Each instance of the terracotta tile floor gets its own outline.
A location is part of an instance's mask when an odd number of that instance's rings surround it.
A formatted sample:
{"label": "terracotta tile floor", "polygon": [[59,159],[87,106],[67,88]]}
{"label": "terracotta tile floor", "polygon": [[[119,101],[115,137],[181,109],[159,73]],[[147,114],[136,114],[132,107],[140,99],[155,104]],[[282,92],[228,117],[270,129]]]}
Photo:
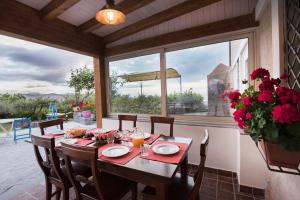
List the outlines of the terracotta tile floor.
{"label": "terracotta tile floor", "polygon": [[[264,196],[253,195],[240,193],[238,191],[237,179],[236,179],[234,174],[230,172],[225,174],[216,170],[206,169],[204,176],[202,185],[200,191],[200,199],[203,200],[263,200]],[[26,192],[21,193],[10,199],[11,200],[20,200],[18,199],[27,200],[41,200],[45,199],[45,188],[43,183],[34,187]],[[121,200],[131,200],[130,192]],[[189,167],[189,175],[193,175],[194,171],[193,167]],[[74,199],[74,191],[71,189],[70,199]],[[139,185],[139,191],[143,190],[143,185]],[[139,199],[142,199],[140,195],[139,194]]]}

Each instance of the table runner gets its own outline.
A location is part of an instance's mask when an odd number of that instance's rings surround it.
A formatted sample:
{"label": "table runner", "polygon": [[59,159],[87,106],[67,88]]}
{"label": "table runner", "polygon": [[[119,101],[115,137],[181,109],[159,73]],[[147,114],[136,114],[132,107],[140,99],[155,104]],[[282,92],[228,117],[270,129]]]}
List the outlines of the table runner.
{"label": "table runner", "polygon": [[[131,147],[131,149],[132,151],[125,155],[120,157],[114,158],[112,158],[106,157],[102,155],[102,151],[107,148],[110,147],[109,144],[107,144],[98,148],[98,157],[99,159],[107,161],[118,164],[122,164],[123,165],[127,163],[132,159],[137,156],[140,152],[140,149],[135,147]],[[120,146],[116,144],[115,144],[112,146]]]}
{"label": "table runner", "polygon": [[[174,142],[160,141],[156,141],[148,151],[148,153],[149,155],[145,157],[140,157],[142,158],[150,160],[154,160],[162,162],[169,163],[178,164],[184,155],[184,154],[188,147],[188,144],[184,143]],[[179,146],[180,149],[178,153],[171,155],[163,155],[157,154],[152,151],[152,147],[157,144],[173,144]]]}
{"label": "table runner", "polygon": [[90,139],[85,139],[80,138],[76,139],[76,140],[75,144],[79,145],[84,146],[88,145],[94,142],[94,141]]}

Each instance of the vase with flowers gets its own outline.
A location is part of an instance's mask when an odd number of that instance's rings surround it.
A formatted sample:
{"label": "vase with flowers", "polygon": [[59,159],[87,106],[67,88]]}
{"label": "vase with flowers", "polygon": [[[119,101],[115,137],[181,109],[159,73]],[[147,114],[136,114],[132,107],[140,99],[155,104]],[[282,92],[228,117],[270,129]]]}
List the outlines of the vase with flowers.
{"label": "vase with flowers", "polygon": [[256,143],[261,142],[262,147],[265,152],[268,163],[272,165],[297,169],[300,162],[300,93],[297,91],[280,85],[287,77],[286,74],[279,78],[271,78],[269,71],[263,68],[258,68],[250,74],[251,80],[258,82],[258,87],[253,86],[247,81],[243,81],[243,84],[248,84],[248,88],[241,93],[237,90],[225,90],[224,95],[230,99],[231,106],[234,110],[233,117],[241,129],[248,130],[252,138]]}

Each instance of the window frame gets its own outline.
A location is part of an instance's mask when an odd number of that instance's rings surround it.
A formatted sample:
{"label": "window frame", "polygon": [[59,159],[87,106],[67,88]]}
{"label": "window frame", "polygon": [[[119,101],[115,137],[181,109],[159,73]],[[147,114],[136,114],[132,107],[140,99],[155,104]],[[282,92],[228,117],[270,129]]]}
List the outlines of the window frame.
{"label": "window frame", "polygon": [[[166,68],[166,53],[168,52],[213,44],[235,40],[241,39],[248,38],[248,72],[252,71],[257,62],[256,57],[256,45],[255,41],[256,35],[256,28],[252,28],[228,33],[215,35],[196,39],[162,46],[149,49],[141,50],[105,58],[106,89],[107,97],[107,111],[108,117],[112,118],[116,118],[118,114],[129,114],[127,113],[112,113],[110,107],[110,100],[111,102],[109,83],[109,62],[152,54],[159,53],[160,55],[161,85],[161,116],[170,116],[175,118],[175,122],[188,122],[192,124],[222,125],[229,126],[235,126],[235,123],[232,117],[213,116],[189,115],[179,114],[177,115],[167,114],[167,89]],[[148,121],[146,120],[154,114],[137,114],[139,119]]]}

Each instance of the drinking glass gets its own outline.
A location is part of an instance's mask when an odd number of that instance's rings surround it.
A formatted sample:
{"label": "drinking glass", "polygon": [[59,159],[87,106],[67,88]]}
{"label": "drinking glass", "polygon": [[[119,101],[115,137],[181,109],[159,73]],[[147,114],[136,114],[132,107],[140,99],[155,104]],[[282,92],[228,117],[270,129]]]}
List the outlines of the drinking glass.
{"label": "drinking glass", "polygon": [[107,143],[110,145],[108,146],[113,146],[114,141],[114,137],[113,136],[111,137],[107,137]]}
{"label": "drinking glass", "polygon": [[144,144],[140,146],[140,150],[142,158],[143,157],[145,157],[149,155],[148,151],[149,149],[149,145],[148,144]]}

